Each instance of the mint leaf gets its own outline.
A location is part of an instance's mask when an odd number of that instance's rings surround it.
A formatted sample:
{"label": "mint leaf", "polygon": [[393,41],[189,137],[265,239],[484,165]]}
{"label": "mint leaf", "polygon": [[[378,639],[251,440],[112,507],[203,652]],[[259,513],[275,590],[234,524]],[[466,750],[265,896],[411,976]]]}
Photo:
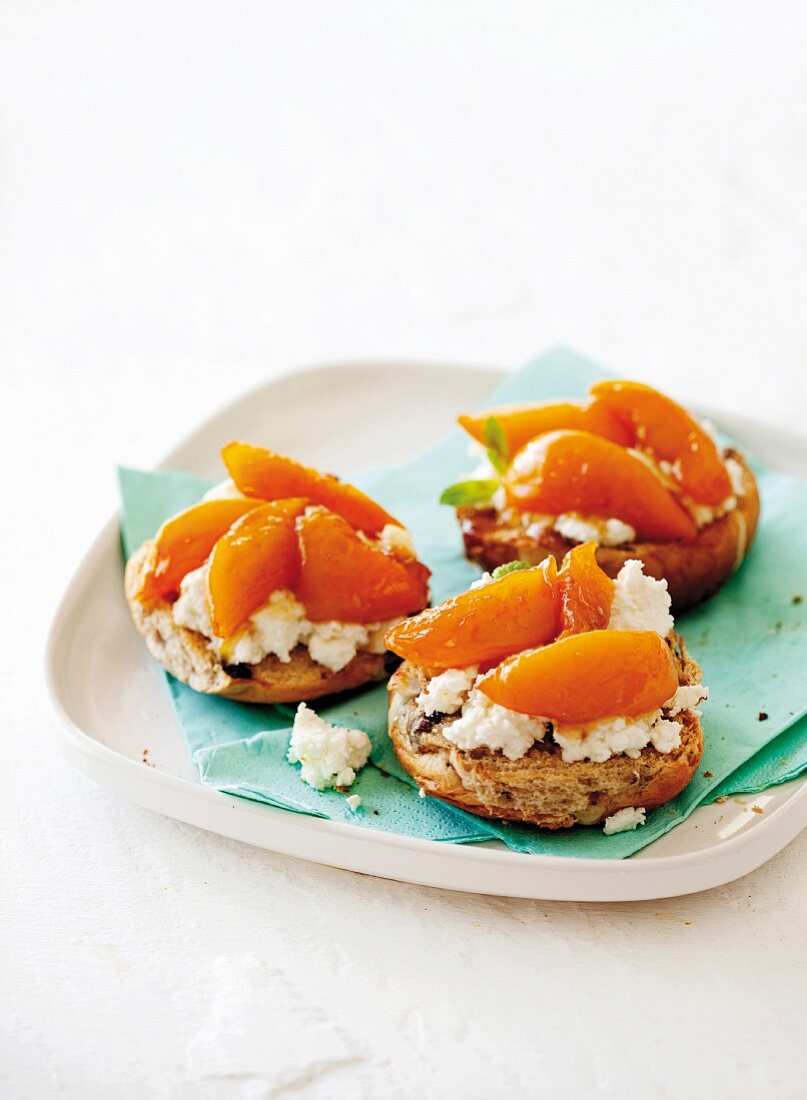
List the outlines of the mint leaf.
{"label": "mint leaf", "polygon": [[509,448],[505,434],[500,422],[494,417],[490,415],[484,423],[483,436],[489,460],[498,474],[503,474],[508,469],[510,457]]}
{"label": "mint leaf", "polygon": [[497,580],[513,572],[520,571],[531,567],[529,562],[521,560],[514,560],[497,567],[492,574],[492,579]]}
{"label": "mint leaf", "polygon": [[499,487],[499,482],[494,479],[485,479],[483,480],[470,480],[456,483],[446,488],[440,496],[440,503],[456,507],[465,505],[484,504],[488,503]]}

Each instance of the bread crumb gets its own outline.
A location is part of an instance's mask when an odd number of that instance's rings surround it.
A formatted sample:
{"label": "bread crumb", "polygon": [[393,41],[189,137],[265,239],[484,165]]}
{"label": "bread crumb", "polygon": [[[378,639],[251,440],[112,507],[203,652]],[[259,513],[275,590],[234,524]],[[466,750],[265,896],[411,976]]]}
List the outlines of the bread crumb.
{"label": "bread crumb", "polygon": [[795,605],[801,604],[803,601],[803,596],[799,594],[792,596],[792,603]]}
{"label": "bread crumb", "polygon": [[355,813],[358,810],[362,803],[362,797],[356,794],[354,794],[347,797],[346,802],[351,811]]}
{"label": "bread crumb", "polygon": [[758,721],[766,721],[769,717],[768,712],[760,711],[758,715]]}
{"label": "bread crumb", "polygon": [[715,804],[722,804],[728,801],[728,796],[723,795],[715,798]]}
{"label": "bread crumb", "polygon": [[702,775],[706,778],[712,778],[713,776],[713,772],[709,771],[705,771]]}
{"label": "bread crumb", "polygon": [[752,806],[752,812],[756,813],[757,814],[763,814],[764,812],[763,808],[760,806],[756,804]]}

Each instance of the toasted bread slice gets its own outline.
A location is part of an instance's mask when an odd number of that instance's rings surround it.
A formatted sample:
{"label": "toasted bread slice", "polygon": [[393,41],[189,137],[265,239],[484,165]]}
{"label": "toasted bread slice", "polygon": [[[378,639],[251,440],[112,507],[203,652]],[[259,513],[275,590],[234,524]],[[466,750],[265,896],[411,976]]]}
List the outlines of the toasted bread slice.
{"label": "toasted bread slice", "polygon": [[[713,595],[727,580],[743,560],[754,538],[759,516],[759,495],[754,475],[742,457],[736,451],[727,451],[725,456],[733,458],[742,465],[744,490],[735,509],[701,529],[695,539],[689,542],[637,542],[614,547],[601,545],[597,549],[597,562],[608,575],[615,579],[626,560],[639,559],[645,564],[645,574],[667,581],[674,613],[680,613]],[[550,527],[538,537],[526,534],[519,513],[500,513],[496,509],[465,506],[457,509],[467,557],[489,571],[512,560],[523,560],[535,565],[551,554],[560,562],[573,544]]]}
{"label": "toasted bread slice", "polygon": [[[617,754],[604,762],[563,762],[560,746],[549,738],[537,743],[522,757],[512,761],[499,752],[483,748],[463,751],[444,737],[442,731],[453,719],[449,717],[427,717],[405,689],[415,675],[425,687],[424,672],[405,662],[390,680],[390,736],[401,763],[423,791],[477,815],[556,829],[582,824],[595,824],[625,807],[650,808],[664,804],[677,795],[691,780],[701,760],[703,745],[701,724],[695,711],[683,711],[675,718],[683,725],[680,748],[666,754],[647,746],[636,759]],[[701,672],[680,641],[676,657],[680,684],[699,683]]]}
{"label": "toasted bread slice", "polygon": [[306,647],[299,645],[292,651],[288,663],[271,654],[256,664],[223,665],[202,634],[178,625],[173,619],[171,602],[161,599],[144,604],[135,597],[141,586],[143,573],[150,559],[153,544],[146,542],[130,558],[125,571],[125,593],[135,625],[153,656],[177,679],[201,693],[232,698],[248,703],[264,704],[306,701],[357,687],[386,677],[389,654],[358,652],[347,666],[334,672],[315,662]]}

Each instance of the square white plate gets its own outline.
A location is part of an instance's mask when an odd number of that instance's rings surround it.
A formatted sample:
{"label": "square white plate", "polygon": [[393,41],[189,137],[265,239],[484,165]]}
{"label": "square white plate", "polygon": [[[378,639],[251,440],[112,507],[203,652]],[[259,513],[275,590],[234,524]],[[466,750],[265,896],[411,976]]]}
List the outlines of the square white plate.
{"label": "square white plate", "polygon": [[[316,862],[404,881],[464,891],[556,900],[624,901],[682,895],[725,883],[753,870],[790,842],[807,823],[807,779],[794,781],[759,795],[699,808],[682,824],[628,861],[602,861],[516,854],[496,844],[467,847],[398,836],[288,812],[221,794],[199,784],[173,714],[161,673],[132,626],[122,593],[122,572],[117,519],[112,518],[97,537],[72,580],[55,617],[48,642],[47,679],[60,727],[59,743],[75,766],[114,792],[158,812],[249,843]],[[229,405],[182,442],[161,464],[215,479],[221,476],[219,449],[230,438],[245,438],[338,472],[402,461],[451,430],[457,410],[482,403],[503,372],[491,368],[382,362],[317,367],[277,378]],[[807,477],[807,439],[776,427],[700,410],[772,466]]]}

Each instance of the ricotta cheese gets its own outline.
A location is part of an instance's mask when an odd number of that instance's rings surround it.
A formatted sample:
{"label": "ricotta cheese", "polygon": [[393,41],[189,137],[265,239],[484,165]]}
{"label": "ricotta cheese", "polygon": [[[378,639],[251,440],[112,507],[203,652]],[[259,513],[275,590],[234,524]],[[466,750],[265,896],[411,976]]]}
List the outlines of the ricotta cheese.
{"label": "ricotta cheese", "polygon": [[355,794],[347,797],[346,802],[350,810],[355,813],[358,810],[362,803],[361,796]]}
{"label": "ricotta cheese", "polygon": [[414,558],[416,554],[414,543],[411,534],[407,529],[396,524],[388,524],[381,530],[376,546],[388,554],[397,554],[405,557]]}
{"label": "ricotta cheese", "polygon": [[[669,716],[674,717],[684,710],[694,710],[698,704],[708,699],[710,690],[705,685],[696,684],[694,685],[683,685],[679,686],[674,696],[663,706]],[[694,712],[700,714],[699,710]]]}
{"label": "ricotta cheese", "polygon": [[[623,754],[635,760],[648,745],[663,753],[672,752],[680,746],[683,724],[674,718],[684,710],[689,710],[708,697],[708,688],[702,685],[682,685],[662,708],[637,717],[615,716],[581,726],[569,726],[552,722],[546,718],[522,714],[493,703],[484,693],[473,689],[478,669],[449,669],[432,679],[426,689],[417,695],[416,704],[429,716],[436,714],[452,715],[461,712],[459,718],[443,727],[441,731],[446,739],[465,751],[482,747],[500,751],[511,760],[520,759],[536,741],[543,740],[551,727],[551,736],[560,747],[563,761],[569,764],[585,760],[601,764],[615,755]],[[411,686],[400,704],[415,697],[415,691]],[[397,715],[396,696],[393,696],[392,713]]]}
{"label": "ricotta cheese", "polygon": [[457,668],[449,669],[432,678],[427,687],[417,698],[417,704],[428,717],[438,713],[452,715],[461,709],[478,675],[477,665],[463,669]]}
{"label": "ricotta cheese", "polygon": [[554,523],[553,517],[549,516],[536,516],[535,514],[525,513],[522,517],[522,523],[526,535],[530,538],[540,541],[544,536],[547,530],[553,527]]}
{"label": "ricotta cheese", "polygon": [[492,573],[486,571],[468,587],[471,590],[482,588],[494,582],[494,578]]}
{"label": "ricotta cheese", "polygon": [[368,760],[371,747],[370,739],[364,731],[331,725],[304,704],[300,702],[295,716],[287,758],[290,763],[301,763],[301,778],[312,787],[321,790],[328,788],[350,786],[354,780],[357,772]]}
{"label": "ricotta cheese", "polygon": [[642,750],[650,744],[660,752],[671,752],[680,745],[681,723],[665,719],[659,709],[648,714],[635,717],[611,717],[579,727],[554,726],[553,738],[561,746],[563,762],[571,763],[587,760],[597,763],[603,763],[615,755],[623,754],[631,758],[638,758]]}
{"label": "ricotta cheese", "polygon": [[725,465],[731,481],[732,491],[735,497],[739,497],[743,496],[745,491],[744,470],[742,464],[733,458],[730,457],[725,460]]}
{"label": "ricotta cheese", "polygon": [[[289,590],[282,589],[274,592],[265,606],[257,611],[226,644],[226,663],[231,664],[257,664],[270,654],[277,656],[282,663],[289,663],[292,652],[299,643],[306,645],[313,660],[335,673],[349,664],[359,650],[383,654],[385,631],[400,620],[365,624],[346,623],[335,621],[313,623],[306,618],[305,609]],[[174,621],[179,625],[198,632],[208,639],[215,653],[221,658],[224,642],[213,633],[207,602],[207,565],[186,575],[181,584],[179,596],[172,608]]]}
{"label": "ricotta cheese", "polygon": [[623,630],[652,630],[664,637],[673,629],[674,621],[670,611],[671,603],[666,580],[659,580],[644,575],[644,565],[640,560],[630,559],[623,565],[615,581],[609,628]]}
{"label": "ricotta cheese", "polygon": [[699,529],[710,524],[736,508],[737,504],[736,496],[732,495],[715,507],[694,502],[685,497],[681,498],[682,504],[687,508]]}
{"label": "ricotta cheese", "polygon": [[509,760],[516,760],[523,756],[535,742],[544,739],[548,724],[542,719],[519,713],[495,704],[482,692],[472,691],[458,719],[442,728],[442,735],[459,748],[466,751],[481,747],[501,751]]}
{"label": "ricotta cheese", "polygon": [[637,533],[633,527],[616,518],[585,517],[578,513],[572,512],[559,515],[554,524],[555,529],[565,538],[578,543],[594,541],[601,545],[614,546],[635,541]]}
{"label": "ricotta cheese", "polygon": [[642,808],[627,807],[606,818],[603,827],[603,832],[607,835],[633,830],[646,823],[646,810]]}

